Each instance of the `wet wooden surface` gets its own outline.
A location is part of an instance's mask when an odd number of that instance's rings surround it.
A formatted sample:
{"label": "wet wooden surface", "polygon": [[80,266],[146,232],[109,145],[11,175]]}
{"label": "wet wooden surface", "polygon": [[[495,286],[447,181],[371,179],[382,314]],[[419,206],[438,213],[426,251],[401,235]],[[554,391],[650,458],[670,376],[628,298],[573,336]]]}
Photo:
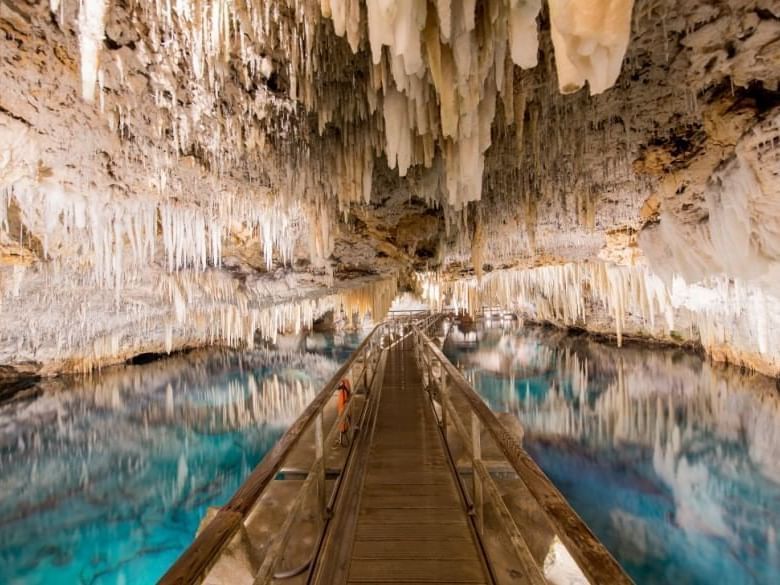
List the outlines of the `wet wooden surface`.
{"label": "wet wooden surface", "polygon": [[488,583],[485,571],[437,429],[423,386],[421,375],[412,351],[400,345],[390,350],[386,367],[379,410],[362,491],[348,577],[348,583]]}

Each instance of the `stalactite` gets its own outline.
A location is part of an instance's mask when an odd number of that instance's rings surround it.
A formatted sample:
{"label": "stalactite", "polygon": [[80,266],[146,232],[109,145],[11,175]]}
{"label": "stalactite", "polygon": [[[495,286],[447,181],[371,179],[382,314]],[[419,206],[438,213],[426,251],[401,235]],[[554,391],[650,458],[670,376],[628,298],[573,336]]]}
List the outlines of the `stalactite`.
{"label": "stalactite", "polygon": [[[78,19],[81,60],[82,96],[88,102],[94,101],[95,90],[98,74],[99,57],[103,42],[105,21],[108,0],[82,0],[80,7]],[[56,10],[56,6],[52,6],[52,11]]]}
{"label": "stalactite", "polygon": [[626,333],[650,339],[697,342],[716,359],[748,365],[769,373],[780,371],[779,346],[769,332],[779,325],[777,318],[780,301],[764,293],[762,289],[724,278],[714,279],[702,284],[689,285],[680,277],[675,277],[671,286],[667,286],[661,278],[642,265],[622,266],[601,262],[588,262],[543,266],[537,268],[495,271],[478,279],[443,280],[435,275],[419,274],[424,296],[433,306],[468,309],[473,315],[484,306],[503,306],[531,319],[549,322],[565,327],[575,326],[604,333],[611,327],[620,346]]}
{"label": "stalactite", "polygon": [[620,71],[629,39],[633,0],[549,0],[551,31],[561,92],[568,93],[580,89],[587,80],[592,94],[599,94],[615,84]]}
{"label": "stalactite", "polygon": [[[96,364],[128,343],[89,317],[94,314],[138,316],[139,328],[170,350],[192,337],[244,344],[258,321],[269,336],[275,325],[307,322],[305,303],[269,318],[266,308],[295,295],[276,295],[275,283],[289,278],[293,263],[333,285],[339,221],[358,205],[377,210],[388,189],[409,190],[442,216],[446,233],[435,259],[481,272],[483,265],[521,266],[600,256],[606,226],[642,227],[637,214],[652,181],[634,174],[641,85],[590,99],[585,92],[561,96],[587,83],[595,96],[617,82],[631,31],[632,0],[548,0],[546,13],[540,0],[451,1],[377,0],[298,0],[260,2],[213,0],[119,3],[84,0],[75,12],[52,0],[48,7],[58,12],[62,30],[77,29],[82,95],[87,102],[67,106],[88,126],[90,147],[80,148],[79,135],[53,156],[49,139],[55,133],[22,116],[0,115],[0,235],[18,264],[0,268],[3,304],[12,310],[18,297],[52,302],[58,289],[95,292],[101,303],[66,301],[76,325],[46,339],[73,354],[81,341],[92,343]],[[619,339],[631,329],[633,319],[670,335],[668,291],[701,283],[744,305],[747,297],[759,355],[767,355],[774,346],[766,325],[774,298],[754,289],[773,290],[772,265],[780,251],[777,225],[763,218],[778,215],[773,197],[777,122],[767,115],[760,129],[719,166],[703,194],[709,222],[682,225],[662,206],[656,240],[669,245],[647,254],[666,288],[639,269],[580,264],[517,279],[516,287],[540,314],[561,322],[581,323],[588,315],[587,297],[609,312]],[[730,343],[730,314],[708,307],[711,316],[690,326],[712,347]],[[701,126],[701,83],[665,101],[664,111],[678,112],[681,99],[687,103],[679,126]],[[251,249],[240,292],[211,278],[217,269],[242,271],[240,245]],[[488,273],[482,285],[463,290],[462,302],[488,302],[498,278]],[[11,356],[16,342],[32,360],[42,346],[32,334],[5,342]],[[656,12],[670,12],[664,3],[663,10],[645,7],[633,22],[657,34]],[[137,290],[153,281],[164,304],[152,311]],[[633,75],[653,56],[645,43],[627,57]],[[59,72],[68,72],[65,43],[49,62]],[[120,9],[128,44],[110,35]],[[688,19],[682,8],[667,18]],[[702,226],[703,233],[686,233],[691,225]],[[365,314],[369,301],[353,301]],[[427,288],[447,289],[445,280]],[[723,273],[738,278],[723,284]]]}
{"label": "stalactite", "polygon": [[[369,316],[377,321],[383,319],[397,293],[396,279],[364,283],[351,287],[317,289],[283,300],[269,296],[262,281],[246,287],[217,270],[196,272],[189,270],[161,277],[157,292],[161,302],[153,305],[134,303],[132,297],[121,301],[116,311],[107,311],[103,319],[90,318],[95,310],[107,310],[101,299],[68,297],[55,293],[60,303],[67,302],[69,310],[53,314],[44,309],[53,301],[51,292],[39,293],[38,306],[43,307],[28,319],[25,330],[14,337],[16,358],[45,359],[70,372],[86,372],[127,358],[141,351],[170,352],[178,348],[205,345],[219,345],[252,349],[257,337],[275,342],[280,332],[297,333],[312,326],[313,321],[327,311],[340,311],[361,321]],[[4,299],[3,311],[10,316],[26,307],[26,299],[11,294]],[[1,319],[1,340],[9,324]],[[21,293],[28,297],[33,293],[22,284]]]}
{"label": "stalactite", "polygon": [[[436,155],[444,157],[447,175],[444,201],[456,207],[481,198],[484,155],[491,142],[491,128],[499,95],[509,104],[514,94],[512,63],[525,69],[536,67],[538,56],[537,18],[541,8],[541,0],[496,1],[486,4],[442,1],[429,11],[426,3],[407,0],[367,1],[363,12],[360,0],[278,3],[228,3],[221,0],[180,0],[173,4],[141,3],[136,9],[150,25],[150,47],[174,68],[182,61],[195,84],[180,88],[162,78],[155,78],[160,129],[169,128],[176,151],[184,152],[196,136],[192,130],[205,121],[203,115],[215,110],[226,85],[224,65],[234,53],[239,62],[232,61],[245,85],[270,80],[276,67],[257,47],[276,46],[290,55],[288,101],[275,95],[242,103],[236,114],[217,127],[206,150],[220,167],[244,150],[224,147],[243,144],[242,136],[256,119],[268,126],[276,125],[300,106],[318,115],[320,135],[331,125],[349,131],[350,125],[360,129],[340,145],[349,161],[384,150],[391,167],[404,176],[411,165],[430,166]],[[604,3],[590,10],[574,2],[572,8],[585,15],[574,24],[591,26],[586,31],[568,29],[571,19],[554,20],[570,39],[563,53],[595,44],[594,54],[584,54],[590,76],[599,80],[598,92],[614,82],[627,41],[626,14],[631,15],[631,1]],[[84,0],[79,15],[84,99],[93,100],[97,74],[97,64],[108,3],[104,0]],[[370,83],[322,84],[312,72],[333,70],[332,60],[349,51],[357,53],[356,64],[363,58],[362,39],[366,39],[370,54],[361,66],[369,70]],[[329,193],[342,203],[361,200],[335,188]],[[330,31],[323,19],[331,20],[333,33],[348,40],[342,47],[326,36]],[[366,185],[372,162],[365,160],[357,185]],[[182,92],[196,96],[190,108],[180,106]],[[289,114],[274,121],[269,117],[269,109]],[[568,9],[552,2],[550,12],[569,13]],[[378,113],[384,124],[364,124]],[[607,32],[594,31],[597,24],[603,24]],[[351,99],[342,99],[348,90]]]}

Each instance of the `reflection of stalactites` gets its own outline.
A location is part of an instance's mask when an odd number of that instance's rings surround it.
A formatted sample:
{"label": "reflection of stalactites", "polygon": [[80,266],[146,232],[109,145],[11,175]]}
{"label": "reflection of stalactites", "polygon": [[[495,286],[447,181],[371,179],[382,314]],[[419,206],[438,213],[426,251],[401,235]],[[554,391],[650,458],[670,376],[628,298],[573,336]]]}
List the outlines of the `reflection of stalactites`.
{"label": "reflection of stalactites", "polygon": [[166,387],[166,394],[165,403],[166,415],[172,420],[174,413],[174,404],[173,389],[170,383]]}
{"label": "reflection of stalactites", "polygon": [[303,384],[300,380],[284,380],[275,375],[271,378],[263,380],[260,388],[257,392],[257,408],[250,410],[251,416],[250,423],[264,422],[274,424],[288,424],[296,419],[310,401],[314,398],[315,390],[310,383]]}

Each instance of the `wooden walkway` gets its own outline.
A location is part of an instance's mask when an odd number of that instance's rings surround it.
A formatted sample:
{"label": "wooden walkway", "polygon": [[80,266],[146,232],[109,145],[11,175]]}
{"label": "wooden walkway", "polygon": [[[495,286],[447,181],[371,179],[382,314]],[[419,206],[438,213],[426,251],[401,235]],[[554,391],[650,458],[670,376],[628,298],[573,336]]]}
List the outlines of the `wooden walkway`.
{"label": "wooden walkway", "polygon": [[484,564],[442,443],[430,405],[425,394],[420,370],[415,360],[411,340],[389,350],[381,393],[377,421],[372,440],[369,461],[364,479],[348,575],[348,583],[489,583]]}
{"label": "wooden walkway", "polygon": [[[543,569],[556,541],[572,558],[555,553],[552,564],[595,585],[630,585],[632,581],[521,446],[517,436],[506,429],[427,333],[439,325],[438,315],[413,322],[386,322],[378,325],[334,375],[232,497],[199,532],[195,540],[161,579],[161,585],[231,584],[285,585],[402,584],[546,584]],[[337,417],[336,398],[337,387],[345,377],[353,381],[355,394],[349,408],[359,407],[347,450],[335,440],[345,413]],[[446,434],[463,475],[471,474],[468,487],[462,486],[436,418],[439,410],[447,421]],[[423,387],[422,367],[433,374],[437,397],[435,409]],[[297,486],[281,471],[286,466],[304,471]],[[330,480],[326,470],[333,468],[337,473]],[[475,503],[467,513],[466,497]]]}

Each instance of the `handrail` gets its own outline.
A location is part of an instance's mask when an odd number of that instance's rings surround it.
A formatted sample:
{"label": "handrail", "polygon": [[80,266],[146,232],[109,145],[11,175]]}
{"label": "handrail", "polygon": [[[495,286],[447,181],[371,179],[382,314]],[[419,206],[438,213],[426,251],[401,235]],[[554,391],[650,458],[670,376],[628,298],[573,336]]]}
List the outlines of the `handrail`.
{"label": "handrail", "polygon": [[384,322],[377,325],[326,384],[320,392],[282,436],[238,489],[227,504],[220,509],[212,520],[162,577],[158,583],[162,585],[187,585],[200,583],[236,534],[265,489],[276,475],[286,457],[331,398],[338,384],[352,368],[356,360],[363,355],[366,349],[373,346],[376,333],[385,326]]}
{"label": "handrail", "polygon": [[427,314],[432,312],[428,309],[398,309],[394,310],[392,309],[388,311],[388,316],[392,318],[397,315],[402,316],[411,316]]}
{"label": "handrail", "polygon": [[[293,569],[282,572],[275,570],[280,554],[283,554],[290,537],[290,530],[297,518],[302,502],[309,494],[310,488],[318,484],[310,480],[316,475],[320,481],[324,483],[324,445],[329,443],[349,412],[348,408],[336,419],[326,440],[322,444],[322,456],[313,464],[312,468],[320,467],[319,474],[309,474],[304,484],[299,490],[293,504],[287,512],[287,518],[275,538],[267,545],[264,561],[254,580],[254,585],[263,585],[275,579],[282,579],[294,577],[308,570],[309,572],[319,553],[320,547],[333,513],[335,501],[341,489],[344,473],[349,466],[353,458],[355,446],[363,428],[368,409],[365,404],[349,446],[344,464],[334,483],[329,500],[321,510],[323,523],[313,551],[304,563]],[[364,377],[364,384],[367,400],[371,401],[369,389],[373,386],[378,372],[376,368],[381,360],[382,352],[380,351],[373,369],[370,382]],[[354,379],[358,380],[366,374],[368,369],[368,360],[364,360],[363,371]],[[324,490],[324,485],[320,485],[317,489]]]}
{"label": "handrail", "polygon": [[[513,434],[507,431],[461,373],[423,331],[417,329],[422,346],[434,356],[449,379],[448,388],[456,388],[466,400],[472,412],[488,432],[507,460],[543,510],[561,540],[591,584],[629,584],[633,582],[619,564],[571,507],[567,501],[523,448]],[[442,413],[447,408],[442,402]]]}
{"label": "handrail", "polygon": [[337,510],[336,514],[328,514],[316,540],[305,582],[309,584],[319,582],[329,582],[318,580],[317,575],[324,570],[321,560],[323,555],[329,546],[329,537],[335,534],[336,538],[343,536],[344,530],[339,528],[339,521],[343,522],[344,516],[337,512],[342,512],[348,508],[347,502],[354,493],[351,488],[356,478],[364,476],[366,459],[365,455],[370,449],[370,445],[381,395],[381,382],[383,378],[387,353],[383,351],[379,355],[372,379],[366,390],[367,398],[361,413],[358,429],[358,437],[350,443],[350,449],[343,467],[344,471],[337,479],[338,485],[333,488],[329,505],[329,510]]}

